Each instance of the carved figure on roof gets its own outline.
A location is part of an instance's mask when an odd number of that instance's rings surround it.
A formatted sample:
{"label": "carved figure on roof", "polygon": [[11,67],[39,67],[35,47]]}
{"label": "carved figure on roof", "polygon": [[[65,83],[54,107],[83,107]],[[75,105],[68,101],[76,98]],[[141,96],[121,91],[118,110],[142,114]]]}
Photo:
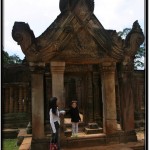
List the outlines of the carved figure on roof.
{"label": "carved figure on roof", "polygon": [[27,57],[28,59],[28,57],[32,57],[34,54],[34,57],[32,58],[37,59],[39,51],[38,53],[38,49],[36,44],[36,40],[35,36],[33,32],[30,28],[28,24],[23,22],[15,22],[13,27],[12,34],[13,39],[17,42],[18,42],[18,45],[20,45],[23,52]]}
{"label": "carved figure on roof", "polygon": [[127,36],[125,40],[125,46],[124,50],[125,54],[131,56],[131,57],[135,55],[137,51],[137,50],[144,41],[144,35],[140,26],[137,20],[133,23],[132,29]]}

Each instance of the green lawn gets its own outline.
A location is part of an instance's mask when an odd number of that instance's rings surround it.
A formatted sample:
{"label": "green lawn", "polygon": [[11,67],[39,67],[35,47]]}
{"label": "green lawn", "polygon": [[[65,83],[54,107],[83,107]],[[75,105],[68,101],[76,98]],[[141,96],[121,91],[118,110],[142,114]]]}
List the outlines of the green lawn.
{"label": "green lawn", "polygon": [[19,148],[16,143],[17,141],[17,139],[3,139],[2,142],[3,143],[2,146],[2,150],[18,150]]}

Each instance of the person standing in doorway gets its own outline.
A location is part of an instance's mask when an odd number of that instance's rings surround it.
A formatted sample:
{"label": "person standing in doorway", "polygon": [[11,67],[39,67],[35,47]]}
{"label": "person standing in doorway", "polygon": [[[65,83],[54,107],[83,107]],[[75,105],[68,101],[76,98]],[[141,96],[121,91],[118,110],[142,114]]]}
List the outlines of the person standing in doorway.
{"label": "person standing in doorway", "polygon": [[71,117],[72,127],[72,136],[70,137],[78,137],[78,125],[79,121],[81,121],[80,115],[79,114],[79,110],[77,106],[77,101],[73,100],[71,106],[71,107],[68,113],[69,113]]}

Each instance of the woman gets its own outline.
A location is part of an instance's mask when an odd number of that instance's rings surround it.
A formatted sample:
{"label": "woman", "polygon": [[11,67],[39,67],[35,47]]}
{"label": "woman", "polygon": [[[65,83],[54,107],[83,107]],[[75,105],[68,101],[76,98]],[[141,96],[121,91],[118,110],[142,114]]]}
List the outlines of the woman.
{"label": "woman", "polygon": [[59,113],[57,105],[57,99],[56,97],[52,97],[50,100],[50,108],[49,112],[50,120],[50,126],[51,124],[53,134],[52,135],[52,139],[51,143],[53,143],[57,144],[58,150],[60,149],[59,138],[59,130],[60,122]]}
{"label": "woman", "polygon": [[58,148],[58,150],[60,150],[59,134],[60,122],[59,113],[60,115],[57,105],[57,99],[56,97],[52,97],[50,100],[50,109],[49,113],[50,119],[50,126],[51,124],[53,134],[52,135],[52,139],[51,143],[53,143],[57,144]]}

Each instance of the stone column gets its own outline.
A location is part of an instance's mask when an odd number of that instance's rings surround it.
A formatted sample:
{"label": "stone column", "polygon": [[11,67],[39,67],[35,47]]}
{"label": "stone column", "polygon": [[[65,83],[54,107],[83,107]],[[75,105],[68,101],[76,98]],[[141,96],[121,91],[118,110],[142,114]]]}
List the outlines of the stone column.
{"label": "stone column", "polygon": [[[32,95],[31,93],[32,101],[32,136],[33,140],[43,139],[45,135],[44,134],[44,93],[43,84],[44,86],[43,79],[44,78],[43,76],[45,65],[45,63],[34,63],[30,62],[29,65],[30,65],[31,77],[31,87]],[[32,147],[32,149],[36,149],[37,144],[33,144]]]}
{"label": "stone column", "polygon": [[52,82],[52,96],[57,97],[58,101],[58,105],[60,109],[64,109],[65,105],[64,94],[64,74],[65,66],[65,62],[51,62],[51,66]]}
{"label": "stone column", "polygon": [[[64,109],[65,105],[64,92],[64,74],[65,66],[65,62],[51,62],[51,66],[52,82],[52,96],[57,97],[58,101],[58,105],[59,109]],[[61,124],[60,122],[60,145],[64,143],[63,141],[64,139],[64,117],[65,116],[61,115],[60,120]]]}
{"label": "stone column", "polygon": [[107,134],[115,133],[117,129],[117,122],[116,117],[117,119],[116,110],[116,103],[115,86],[115,72],[116,64],[114,63],[109,62],[107,63],[102,63],[101,66],[101,73],[102,91],[103,109],[103,132]]}
{"label": "stone column", "polygon": [[125,131],[129,131],[134,130],[134,108],[133,91],[133,75],[132,77],[133,65],[131,64],[124,64],[122,65],[121,80],[121,87],[120,85],[121,91],[121,102],[120,100],[121,106],[121,119],[122,129]]}

